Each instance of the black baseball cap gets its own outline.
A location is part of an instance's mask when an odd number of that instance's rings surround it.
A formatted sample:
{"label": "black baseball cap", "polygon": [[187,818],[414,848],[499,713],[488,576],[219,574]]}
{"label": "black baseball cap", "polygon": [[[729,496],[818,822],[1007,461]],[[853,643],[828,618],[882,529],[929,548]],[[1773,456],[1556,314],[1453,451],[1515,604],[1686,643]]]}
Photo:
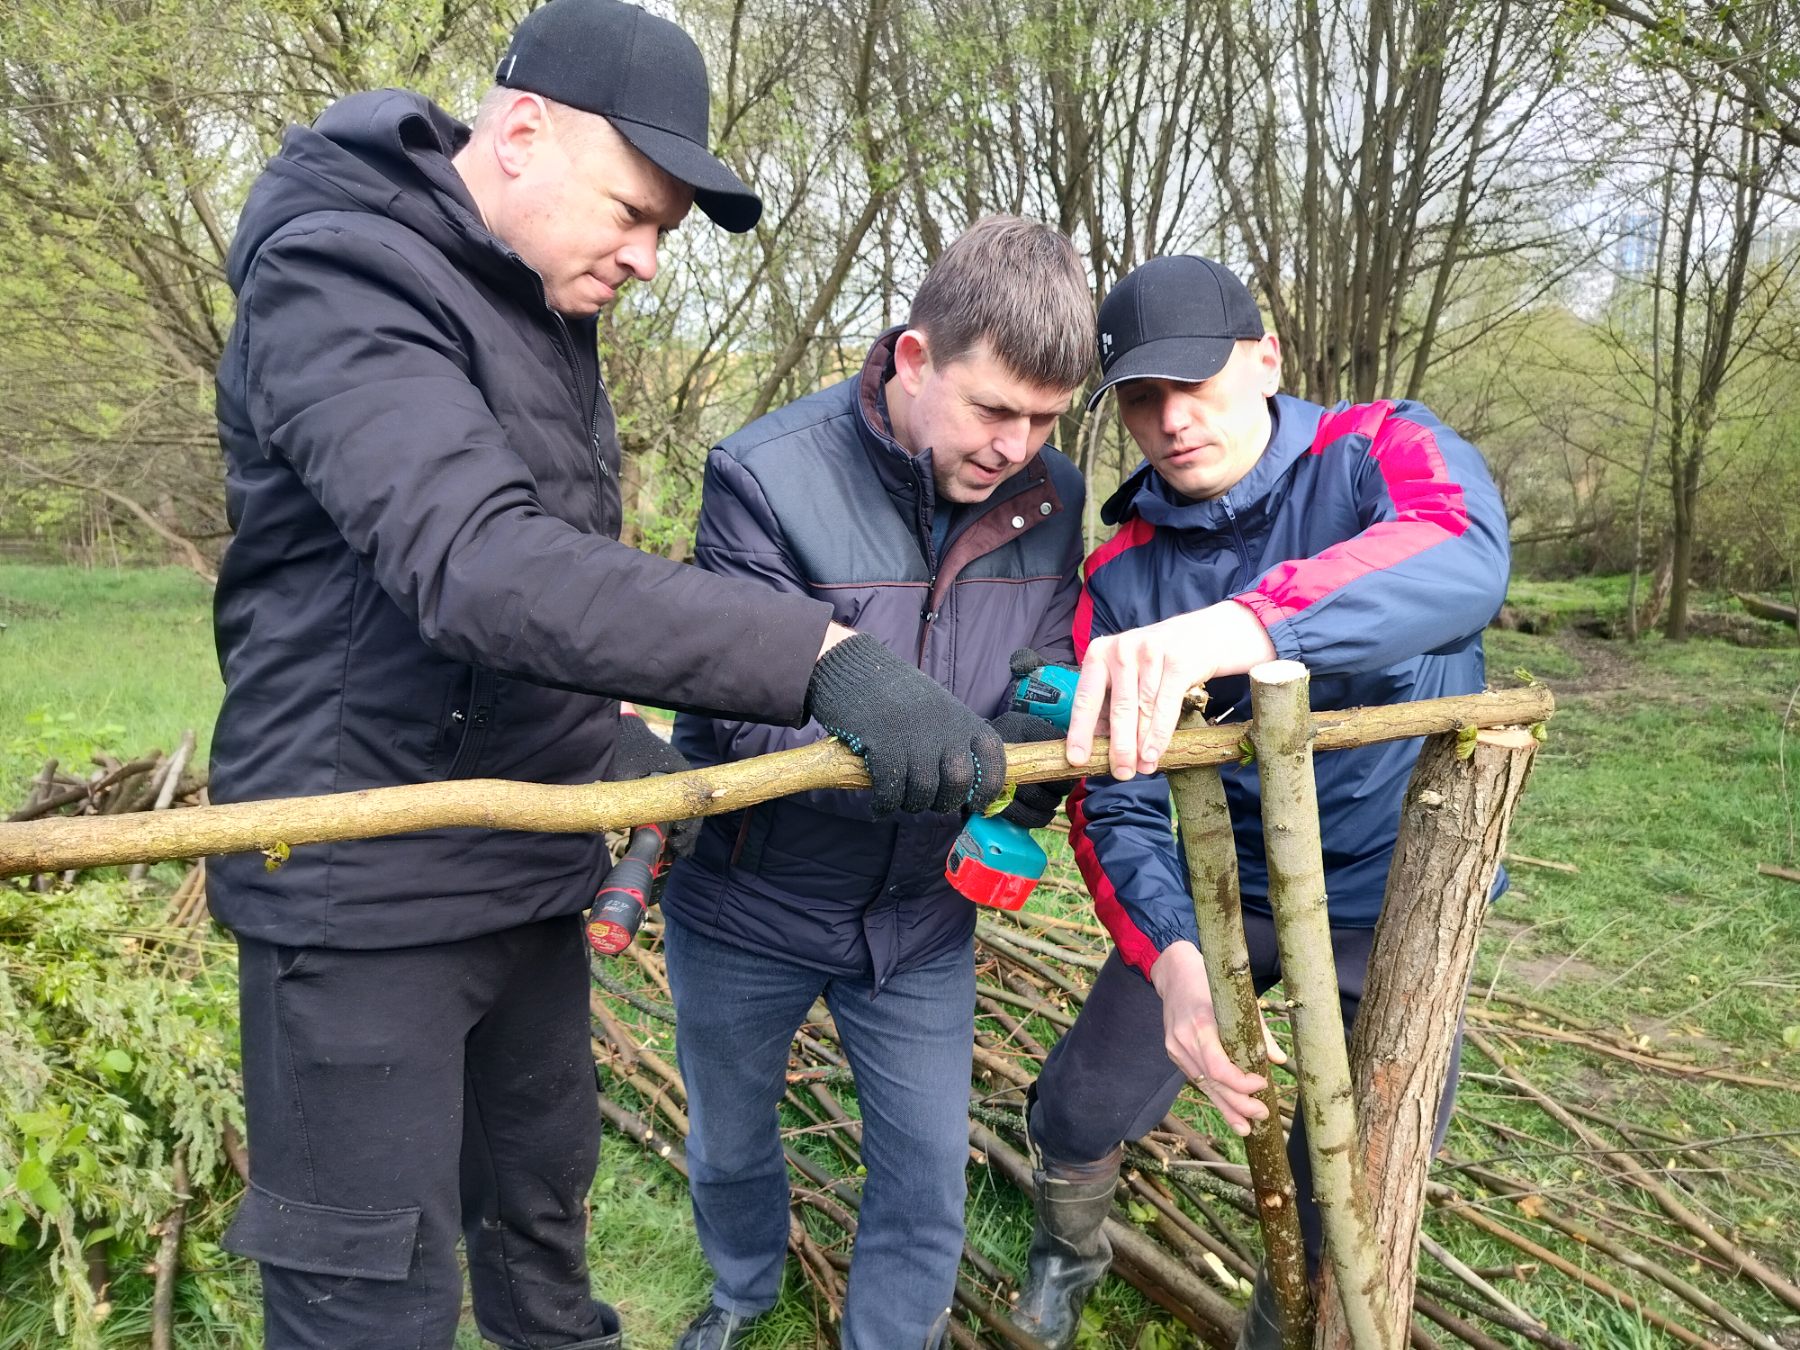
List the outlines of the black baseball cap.
{"label": "black baseball cap", "polygon": [[1238,340],[1263,338],[1265,332],[1258,306],[1243,283],[1224,265],[1198,256],[1178,255],[1153,259],[1132,270],[1111,289],[1098,310],[1099,352],[1103,377],[1086,404],[1091,409],[1109,388],[1126,381],[1156,377],[1193,384],[1217,374],[1225,366]]}
{"label": "black baseball cap", "polygon": [[760,198],[708,150],[710,98],[705,60],[692,38],[673,23],[619,0],[550,0],[521,21],[494,75],[498,85],[532,92],[568,106],[605,117],[639,152],[679,181],[693,187],[696,206],[727,231],[742,233],[754,228],[763,210]]}

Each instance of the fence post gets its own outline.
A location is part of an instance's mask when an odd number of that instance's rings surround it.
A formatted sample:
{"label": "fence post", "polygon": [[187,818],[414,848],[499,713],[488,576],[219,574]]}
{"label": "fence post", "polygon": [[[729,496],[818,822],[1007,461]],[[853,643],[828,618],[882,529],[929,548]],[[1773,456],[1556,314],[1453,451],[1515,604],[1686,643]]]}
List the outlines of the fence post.
{"label": "fence post", "polygon": [[1398,1350],[1388,1333],[1381,1255],[1374,1240],[1362,1171],[1348,1059],[1328,919],[1316,788],[1312,766],[1312,726],[1307,669],[1299,662],[1275,660],[1250,671],[1253,712],[1252,738],[1262,785],[1262,816],[1269,875],[1269,893],[1285,987],[1291,1003],[1299,1098],[1325,1241],[1325,1253],[1354,1350]]}
{"label": "fence post", "polygon": [[[1279,1310],[1284,1350],[1305,1350],[1312,1344],[1313,1316],[1310,1287],[1295,1202],[1296,1188],[1285,1150],[1277,1088],[1266,1055],[1241,912],[1236,845],[1219,768],[1211,765],[1173,771],[1167,775],[1178,815],[1199,939],[1222,1046],[1234,1065],[1268,1079],[1260,1098],[1270,1114],[1252,1125],[1245,1143],[1264,1246],[1264,1263]],[[1182,719],[1182,728],[1205,725],[1202,713],[1190,712]]]}

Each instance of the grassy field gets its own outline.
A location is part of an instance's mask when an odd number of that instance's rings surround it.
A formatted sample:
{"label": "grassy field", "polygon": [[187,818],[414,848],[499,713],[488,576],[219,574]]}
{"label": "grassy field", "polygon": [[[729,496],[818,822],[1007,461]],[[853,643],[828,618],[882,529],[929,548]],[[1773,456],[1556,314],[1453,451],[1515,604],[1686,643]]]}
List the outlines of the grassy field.
{"label": "grassy field", "polygon": [[172,751],[186,728],[198,732],[198,761],[203,763],[222,689],[213,653],[209,587],[189,571],[171,568],[120,571],[0,564],[0,727],[0,800],[18,801],[23,784],[51,755],[85,772],[91,753],[103,749],[128,758],[153,747]]}
{"label": "grassy field", "polygon": [[[1491,634],[1490,672],[1498,685],[1523,668],[1555,688],[1561,703],[1514,829],[1513,852],[1578,868],[1514,867],[1514,891],[1496,909],[1476,975],[1473,1008],[1503,1012],[1502,997],[1533,999],[1649,1049],[1776,1079],[1800,1080],[1800,886],[1756,874],[1759,861],[1795,867],[1800,746],[1783,743],[1781,725],[1800,675],[1800,651],[1647,641],[1633,649],[1566,630],[1547,636]],[[47,754],[78,765],[96,748],[123,755],[173,743],[187,726],[206,736],[219,693],[203,585],[177,570],[116,573],[0,565],[0,802],[15,802]],[[1669,1137],[1666,1176],[1719,1228],[1793,1278],[1800,1274],[1800,1097],[1790,1092],[1645,1073],[1572,1044],[1495,1030],[1505,1060],[1554,1096]],[[602,1293],[623,1306],[637,1347],[665,1346],[704,1300],[708,1282],[677,1177],[610,1131],[593,1200],[593,1265]],[[1800,1318],[1750,1287],[1722,1276],[1692,1243],[1645,1218],[1632,1198],[1598,1187],[1592,1162],[1471,1048],[1449,1152],[1530,1176],[1549,1192],[1595,1205],[1596,1221],[1655,1233],[1662,1258],[1786,1344],[1800,1345]],[[224,1205],[198,1217],[185,1261],[205,1276],[184,1286],[182,1345],[246,1344],[254,1317],[253,1276],[215,1250]],[[1661,1347],[1676,1341],[1577,1286],[1541,1273],[1505,1288],[1581,1347]],[[1029,1219],[1022,1199],[972,1170],[971,1241],[1006,1269],[1021,1266]],[[0,1348],[52,1346],[32,1256],[0,1250]],[[1083,1343],[1093,1348],[1183,1344],[1131,1290],[1109,1283]],[[788,1296],[755,1339],[759,1347],[812,1344],[817,1315],[791,1271]],[[126,1272],[115,1287],[108,1344],[142,1344],[149,1281]],[[1426,1230],[1475,1267],[1505,1267],[1515,1256],[1435,1212]],[[1590,1259],[1510,1201],[1489,1200],[1491,1210],[1582,1264]],[[1533,603],[1582,607],[1582,587],[1534,592]],[[1667,1311],[1675,1306],[1640,1282],[1630,1290]],[[1616,582],[1589,588],[1601,606],[1616,600]],[[1682,1141],[1724,1140],[1693,1156]],[[1223,1129],[1192,1106],[1201,1128]]]}

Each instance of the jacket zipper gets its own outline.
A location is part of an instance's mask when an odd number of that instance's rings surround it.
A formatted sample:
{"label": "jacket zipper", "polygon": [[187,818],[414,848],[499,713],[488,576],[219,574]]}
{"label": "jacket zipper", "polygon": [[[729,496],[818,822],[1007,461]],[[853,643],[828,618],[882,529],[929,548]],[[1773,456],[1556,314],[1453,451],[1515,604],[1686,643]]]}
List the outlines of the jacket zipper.
{"label": "jacket zipper", "polygon": [[[469,709],[457,750],[446,775],[447,780],[467,777],[478,761],[491,718],[494,677],[492,673],[480,668],[473,668],[469,701]],[[453,713],[453,719],[461,719],[464,715],[459,711]]]}
{"label": "jacket zipper", "polygon": [[939,565],[934,546],[931,525],[926,519],[923,507],[924,487],[923,479],[915,464],[913,470],[918,491],[919,506],[916,523],[928,572],[925,601],[922,607],[915,663],[922,668],[931,628],[939,612],[931,607]]}
{"label": "jacket zipper", "polygon": [[[601,455],[598,436],[598,407],[600,388],[600,379],[597,365],[595,392],[590,404],[589,429],[590,453],[594,467],[597,499],[603,496],[602,480],[610,478],[611,472]],[[561,339],[558,344],[570,369],[579,399],[581,380],[574,353],[574,342],[565,319],[560,313],[556,313]]]}
{"label": "jacket zipper", "polygon": [[1237,515],[1231,504],[1228,495],[1221,495],[1220,501],[1231,527],[1239,559],[1239,574],[1230,588],[1234,594],[1249,582],[1250,560],[1247,543],[1240,527]]}

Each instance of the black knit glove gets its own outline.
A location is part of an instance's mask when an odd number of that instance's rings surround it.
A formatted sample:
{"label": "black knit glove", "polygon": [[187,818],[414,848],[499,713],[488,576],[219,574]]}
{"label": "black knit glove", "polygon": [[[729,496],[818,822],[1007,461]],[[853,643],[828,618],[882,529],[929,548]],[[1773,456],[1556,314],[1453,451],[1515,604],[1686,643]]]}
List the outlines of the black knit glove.
{"label": "black knit glove", "polygon": [[992,802],[1004,785],[1006,761],[1000,736],[984,721],[924,673],[902,660],[872,635],[858,633],[832,647],[816,664],[807,693],[806,712],[863,757],[872,782],[872,811],[879,816],[899,810],[949,812],[968,806],[979,812]]}
{"label": "black knit glove", "polygon": [[[608,781],[632,781],[661,774],[685,772],[692,767],[679,751],[649,728],[641,716],[628,713],[621,717]],[[697,817],[667,824],[667,849],[673,857],[686,857],[692,853],[699,838],[701,819]]]}
{"label": "black knit glove", "polygon": [[[1061,803],[1078,780],[1016,784],[1012,801],[999,813],[1002,818],[1028,829],[1041,829],[1049,825]],[[1010,710],[993,719],[991,724],[1006,743],[1061,741],[1066,733],[1049,721],[1031,714]],[[1038,662],[1027,669],[1035,669],[1043,663]]]}

